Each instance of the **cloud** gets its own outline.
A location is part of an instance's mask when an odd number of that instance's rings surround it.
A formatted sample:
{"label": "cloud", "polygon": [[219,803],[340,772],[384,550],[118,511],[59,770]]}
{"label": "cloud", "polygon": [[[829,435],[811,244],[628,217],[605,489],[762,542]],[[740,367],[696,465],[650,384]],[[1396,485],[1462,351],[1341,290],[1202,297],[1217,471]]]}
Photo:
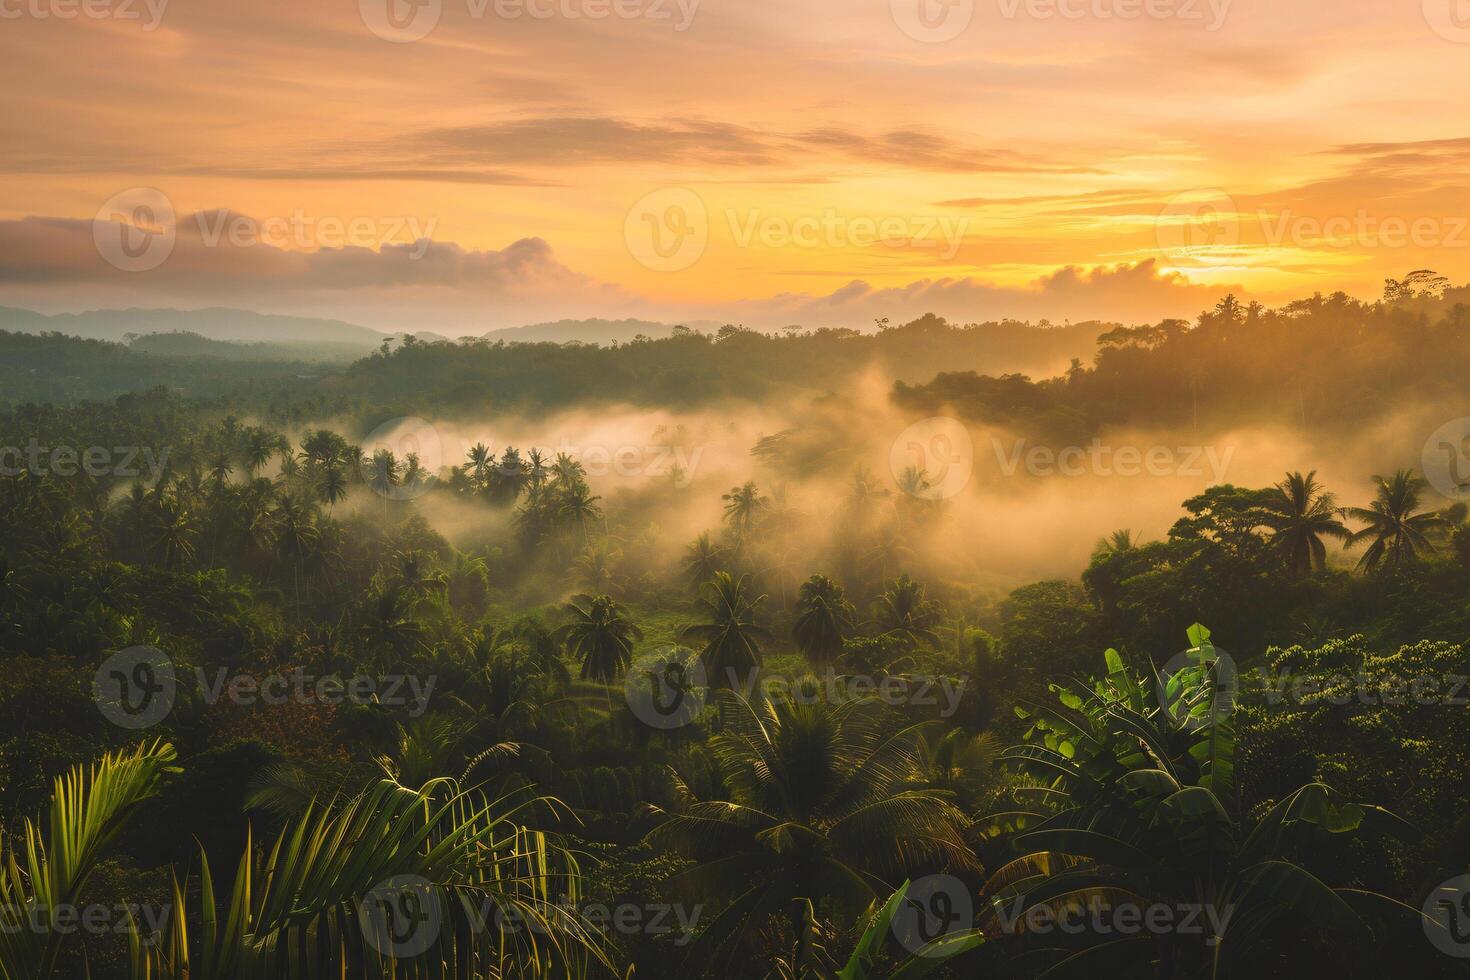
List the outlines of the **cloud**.
{"label": "cloud", "polygon": [[369,154],[379,159],[411,148],[411,159],[452,168],[485,165],[558,168],[612,163],[655,163],[716,168],[793,167],[808,165],[813,158],[835,157],[859,164],[875,164],[925,172],[974,173],[1104,173],[1094,167],[1057,164],[1009,149],[991,149],[917,128],[894,129],[871,135],[841,126],[821,126],[789,133],[698,119],[677,119],[652,125],[609,116],[560,116],[511,120],[472,126],[439,127],[367,146]]}
{"label": "cloud", "polygon": [[[1156,320],[1168,316],[1190,316],[1216,301],[1225,288],[1194,285],[1181,275],[1161,272],[1153,261],[1088,268],[1066,266],[1023,287],[1001,286],[971,277],[923,279],[902,286],[880,287],[855,279],[827,293],[794,292],[715,303],[658,302],[569,268],[542,237],[526,237],[498,249],[474,249],[421,234],[369,245],[352,243],[290,248],[277,240],[294,232],[222,208],[180,218],[172,251],[156,268],[130,273],[108,264],[96,247],[93,221],[40,217],[0,222],[0,302],[68,310],[80,303],[96,306],[237,306],[268,312],[328,315],[385,328],[425,328],[467,332],[561,317],[636,316],[667,321],[713,320],[769,329],[786,325],[868,327],[879,316],[901,321],[932,312],[960,322],[1005,318]],[[391,220],[362,226],[368,235],[393,231]],[[124,233],[125,225],[105,224],[103,234]],[[335,230],[320,225],[312,230],[322,236]]]}
{"label": "cloud", "polygon": [[1074,320],[1098,319],[1140,322],[1172,317],[1191,318],[1232,289],[1240,296],[1244,291],[1238,286],[1201,286],[1176,273],[1161,273],[1152,259],[1135,263],[1090,268],[1064,267],[1023,287],[1000,286],[969,277],[919,280],[900,287],[879,288],[857,279],[827,294],[793,293],[704,309],[705,319],[723,314],[751,326],[772,327],[794,322],[809,327],[834,326],[865,327],[884,315],[897,323],[929,311],[960,323],[1004,318]]}

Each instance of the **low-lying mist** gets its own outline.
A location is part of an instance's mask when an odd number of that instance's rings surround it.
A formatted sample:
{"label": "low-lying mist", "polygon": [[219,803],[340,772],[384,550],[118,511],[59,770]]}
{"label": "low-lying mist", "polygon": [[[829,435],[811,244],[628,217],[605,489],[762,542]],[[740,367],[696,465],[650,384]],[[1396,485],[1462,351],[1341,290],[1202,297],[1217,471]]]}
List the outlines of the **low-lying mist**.
{"label": "low-lying mist", "polygon": [[[1412,406],[1344,438],[1309,435],[1289,420],[1207,432],[1186,428],[1110,428],[1077,445],[1050,444],[1006,428],[942,415],[926,418],[896,409],[888,399],[892,379],[871,369],[837,392],[775,404],[734,401],[696,411],[608,406],[536,417],[512,414],[472,419],[435,418],[422,425],[394,422],[375,435],[392,449],[418,451],[425,466],[436,471],[464,463],[471,447],[481,443],[498,457],[511,446],[524,458],[534,448],[549,462],[562,452],[581,462],[604,511],[600,530],[612,547],[672,576],[688,544],[704,530],[719,534],[725,522],[723,494],[751,480],[766,499],[754,538],[770,582],[795,584],[815,572],[877,580],[907,569],[944,593],[999,593],[1024,582],[1078,575],[1099,538],[1122,527],[1144,540],[1161,539],[1184,513],[1180,503],[1218,483],[1260,488],[1281,480],[1286,471],[1314,471],[1341,505],[1364,504],[1371,496],[1371,475],[1418,464],[1425,436],[1445,420],[1443,410]],[[417,503],[434,528],[460,548],[492,548],[513,532],[512,511],[434,491]]]}

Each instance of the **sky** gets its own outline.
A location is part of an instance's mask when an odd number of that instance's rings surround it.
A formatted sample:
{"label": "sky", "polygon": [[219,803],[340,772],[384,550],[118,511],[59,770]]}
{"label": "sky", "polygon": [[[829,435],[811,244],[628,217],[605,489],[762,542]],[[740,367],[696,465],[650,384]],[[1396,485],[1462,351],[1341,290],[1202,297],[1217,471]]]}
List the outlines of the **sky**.
{"label": "sky", "polygon": [[1470,105],[1470,1],[1456,0],[599,0],[0,0],[0,304],[51,311],[130,306],[234,306],[458,335],[541,320],[595,316],[866,328],[934,312],[964,323],[1002,317],[1142,321],[1195,314],[1228,290],[1272,305],[1323,290],[1376,298],[1385,278],[1423,267],[1470,281]]}

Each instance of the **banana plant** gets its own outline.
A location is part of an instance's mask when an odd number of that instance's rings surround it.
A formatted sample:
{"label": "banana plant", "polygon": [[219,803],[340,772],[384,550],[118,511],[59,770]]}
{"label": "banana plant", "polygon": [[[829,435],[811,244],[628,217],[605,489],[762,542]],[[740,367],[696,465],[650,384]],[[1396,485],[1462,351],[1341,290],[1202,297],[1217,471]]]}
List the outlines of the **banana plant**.
{"label": "banana plant", "polygon": [[0,976],[17,980],[49,980],[56,974],[66,934],[56,928],[37,928],[35,924],[61,908],[78,908],[84,887],[105,851],[139,803],[157,794],[165,779],[174,772],[175,751],[169,743],[160,740],[108,754],[92,765],[77,765],[55,780],[50,812],[43,826],[26,819],[21,842],[3,841],[4,874],[0,874]]}
{"label": "banana plant", "polygon": [[894,951],[893,918],[908,899],[909,881],[905,882],[880,905],[875,902],[860,921],[861,933],[844,966],[838,971],[808,901],[803,899],[806,909],[796,917],[807,926],[798,933],[792,952],[776,959],[773,975],[777,980],[871,980],[880,976],[888,980],[918,980],[944,965],[950,960],[983,944],[986,937],[977,929],[966,929],[938,937],[916,950]]}
{"label": "banana plant", "polygon": [[[1215,671],[1208,629],[1191,628],[1191,667],[1149,684],[1128,671],[1116,651],[1107,651],[1108,676],[1094,684],[1053,685],[1062,708],[1031,706],[1018,712],[1033,723],[1024,743],[1003,753],[1002,759],[1028,783],[1015,791],[1019,806],[981,821],[985,834],[1005,838],[1016,854],[983,885],[980,925],[989,934],[1023,943],[1046,968],[1041,976],[1085,975],[1106,968],[1140,976],[1223,975],[1267,933],[1265,926],[1287,916],[1300,916],[1323,935],[1360,939],[1374,934],[1364,912],[1369,905],[1415,917],[1418,912],[1380,894],[1330,886],[1297,859],[1314,844],[1375,828],[1403,837],[1413,829],[1384,809],[1348,801],[1323,783],[1303,784],[1254,822],[1238,812],[1233,786],[1234,735]],[[1044,909],[1051,918],[1125,906],[1200,909],[1200,929],[1071,936],[1056,929],[1028,929],[1033,909]]]}

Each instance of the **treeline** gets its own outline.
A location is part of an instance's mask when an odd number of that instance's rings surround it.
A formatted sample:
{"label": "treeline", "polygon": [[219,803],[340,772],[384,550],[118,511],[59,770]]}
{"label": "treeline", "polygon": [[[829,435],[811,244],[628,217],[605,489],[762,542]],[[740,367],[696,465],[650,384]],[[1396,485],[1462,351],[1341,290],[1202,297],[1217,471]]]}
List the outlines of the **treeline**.
{"label": "treeline", "polygon": [[1313,431],[1339,430],[1419,405],[1452,406],[1463,403],[1463,380],[1470,365],[1470,287],[1407,295],[1395,292],[1392,301],[1362,302],[1341,293],[1313,296],[1273,309],[1227,297],[1192,323],[1181,320],[1114,329],[1100,336],[1094,366],[1075,365],[1061,376],[1036,380],[1012,374],[993,378],[966,371],[946,371],[925,384],[896,383],[894,397],[896,404],[920,412],[954,411],[970,421],[1002,425],[1052,438],[1084,439],[1105,426],[1139,425],[1177,428],[1202,434],[1258,423],[1276,423]]}

